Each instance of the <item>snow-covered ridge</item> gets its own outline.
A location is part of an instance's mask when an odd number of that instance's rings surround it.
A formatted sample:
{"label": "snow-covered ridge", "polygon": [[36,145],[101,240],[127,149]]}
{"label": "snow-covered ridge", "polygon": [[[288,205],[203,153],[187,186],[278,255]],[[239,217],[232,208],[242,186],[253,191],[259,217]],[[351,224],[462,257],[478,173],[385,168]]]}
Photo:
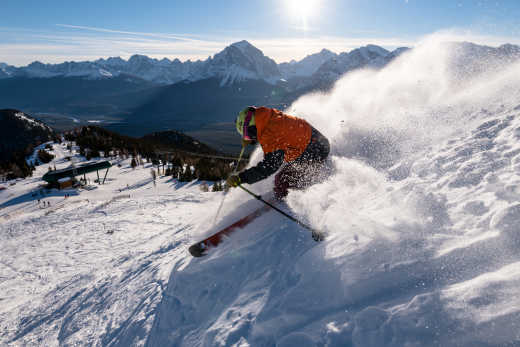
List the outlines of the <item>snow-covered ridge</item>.
{"label": "snow-covered ridge", "polygon": [[[166,58],[160,60],[141,55],[133,55],[127,61],[119,57],[114,57],[88,62],[67,62],[59,64],[46,64],[36,61],[24,67],[17,68],[4,64],[0,65],[0,78],[23,77],[47,78],[54,77],[82,77],[90,79],[99,79],[116,77],[122,74],[131,75],[149,81],[162,84],[170,84],[185,80],[192,81],[215,77],[220,79],[224,85],[249,79],[263,80],[273,84],[282,79],[289,79],[297,77],[309,77],[317,72],[319,68],[327,62],[338,57],[338,55],[326,49],[318,53],[310,55],[298,62],[294,61],[278,64],[248,42],[244,40],[232,44],[213,56],[203,61],[199,60],[194,62],[190,61],[182,62],[178,59],[170,60]],[[380,47],[371,45],[366,47],[360,48],[365,60],[380,59],[384,58],[389,52]],[[342,60],[341,63],[350,64]]]}
{"label": "snow-covered ridge", "polygon": [[17,112],[13,115],[17,118],[24,121],[28,128],[29,127],[39,127],[46,130],[51,131],[53,130],[50,127],[43,123],[37,120],[26,115],[25,113],[21,112]]}
{"label": "snow-covered ridge", "polygon": [[13,72],[14,68],[15,70],[16,68],[12,66],[10,66],[4,63],[0,63],[0,78],[6,78],[11,76]]}
{"label": "snow-covered ridge", "polygon": [[293,60],[288,63],[282,63],[278,65],[280,70],[282,74],[286,79],[299,76],[306,77],[310,76],[316,72],[320,66],[328,60],[337,57],[337,54],[330,51],[326,49],[324,49],[318,53],[313,54],[306,57],[300,61]]}

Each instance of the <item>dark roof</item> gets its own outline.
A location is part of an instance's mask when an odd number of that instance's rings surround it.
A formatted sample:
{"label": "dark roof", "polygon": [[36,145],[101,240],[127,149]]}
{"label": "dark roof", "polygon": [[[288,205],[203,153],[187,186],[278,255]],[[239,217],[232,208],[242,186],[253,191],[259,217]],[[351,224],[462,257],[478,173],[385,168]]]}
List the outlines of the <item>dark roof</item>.
{"label": "dark roof", "polygon": [[102,161],[100,162],[96,162],[84,164],[76,167],[71,167],[54,171],[49,171],[41,178],[49,183],[56,183],[59,179],[67,177],[72,177],[92,172],[103,169],[108,169],[113,165],[108,161]]}

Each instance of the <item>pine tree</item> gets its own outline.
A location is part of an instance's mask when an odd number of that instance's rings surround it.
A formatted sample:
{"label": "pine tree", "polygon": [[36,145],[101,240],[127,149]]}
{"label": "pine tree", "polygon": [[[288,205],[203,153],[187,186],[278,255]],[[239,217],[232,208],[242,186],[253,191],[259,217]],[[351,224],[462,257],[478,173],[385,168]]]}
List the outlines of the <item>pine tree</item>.
{"label": "pine tree", "polygon": [[54,160],[54,155],[50,154],[44,150],[39,150],[37,154],[39,160],[43,163],[49,163],[53,158]]}
{"label": "pine tree", "polygon": [[181,177],[180,181],[185,182],[189,182],[193,180],[193,177],[190,165],[186,165],[182,174],[181,173]]}
{"label": "pine tree", "polygon": [[214,192],[217,192],[222,191],[222,187],[220,181],[216,181],[218,182],[215,182],[212,188],[213,193]]}
{"label": "pine tree", "polygon": [[157,175],[155,170],[153,169],[155,168],[151,168],[151,172],[150,170],[151,175],[154,185],[155,187],[156,185],[156,181]]}

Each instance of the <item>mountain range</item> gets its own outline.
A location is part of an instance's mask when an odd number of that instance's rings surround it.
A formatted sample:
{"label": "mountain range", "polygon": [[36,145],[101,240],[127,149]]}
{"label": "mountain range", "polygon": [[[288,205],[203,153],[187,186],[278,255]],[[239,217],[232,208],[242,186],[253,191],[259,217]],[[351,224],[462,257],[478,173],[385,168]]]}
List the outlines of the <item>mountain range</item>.
{"label": "mountain range", "polygon": [[59,64],[46,64],[36,61],[24,67],[15,67],[0,62],[0,78],[40,78],[63,77],[82,77],[88,79],[107,79],[126,75],[135,77],[158,84],[171,84],[183,81],[192,82],[209,78],[218,78],[222,85],[231,84],[249,79],[265,81],[275,85],[280,79],[289,80],[296,77],[310,77],[328,65],[340,74],[350,66],[355,67],[376,60],[384,61],[386,57],[392,57],[404,49],[390,52],[378,46],[370,45],[356,49],[351,52],[337,54],[325,49],[318,53],[310,55],[299,61],[293,60],[287,63],[278,64],[272,59],[264,55],[260,50],[244,40],[232,44],[213,56],[203,60],[181,62],[179,59],[170,60],[166,58],[160,60],[141,55],[133,55],[127,60],[117,57],[80,62],[66,62]]}
{"label": "mountain range", "polygon": [[[247,41],[243,40],[232,44],[205,60],[182,62],[178,59],[171,60],[166,58],[160,60],[142,55],[133,55],[127,61],[119,57],[102,58],[94,61],[68,62],[57,64],[46,64],[36,61],[26,66],[16,67],[0,62],[0,80],[12,79],[51,78],[80,78],[88,80],[103,80],[121,78],[129,82],[136,83],[140,80],[159,85],[175,84],[179,82],[188,83],[206,79],[215,78],[219,80],[221,86],[238,83],[248,80],[262,80],[273,85],[282,82],[298,82],[295,87],[309,86],[318,81],[332,82],[348,71],[366,66],[376,68],[381,67],[410,48],[403,47],[390,51],[375,45],[369,45],[338,54],[326,49],[310,55],[299,61],[294,60],[278,64]],[[520,46],[505,44],[496,48],[464,42],[462,43],[448,43],[456,46],[455,53],[460,56],[462,62],[484,61],[486,57],[502,58],[508,61],[517,59],[520,55]],[[308,80],[302,86],[301,79]]]}

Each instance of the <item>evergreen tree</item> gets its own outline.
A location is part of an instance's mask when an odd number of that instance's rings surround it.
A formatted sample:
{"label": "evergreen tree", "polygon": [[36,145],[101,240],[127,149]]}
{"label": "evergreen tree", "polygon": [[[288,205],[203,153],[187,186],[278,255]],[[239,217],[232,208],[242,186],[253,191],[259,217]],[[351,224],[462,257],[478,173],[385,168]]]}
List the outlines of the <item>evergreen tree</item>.
{"label": "evergreen tree", "polygon": [[150,171],[152,179],[154,184],[155,187],[156,185],[156,180],[157,176],[156,172],[152,167]]}
{"label": "evergreen tree", "polygon": [[218,182],[215,182],[212,188],[212,191],[215,192],[221,191],[223,190],[220,181],[216,181]]}
{"label": "evergreen tree", "polygon": [[23,172],[17,164],[13,163],[10,166],[11,174],[15,176],[11,178],[8,175],[8,179],[10,179],[19,177],[23,177]]}
{"label": "evergreen tree", "polygon": [[181,174],[180,181],[183,182],[189,182],[193,180],[193,177],[190,165],[186,165],[186,166]]}
{"label": "evergreen tree", "polygon": [[49,154],[49,153],[44,150],[39,150],[37,154],[38,155],[38,159],[43,163],[49,163],[53,158],[54,160],[54,155]]}

